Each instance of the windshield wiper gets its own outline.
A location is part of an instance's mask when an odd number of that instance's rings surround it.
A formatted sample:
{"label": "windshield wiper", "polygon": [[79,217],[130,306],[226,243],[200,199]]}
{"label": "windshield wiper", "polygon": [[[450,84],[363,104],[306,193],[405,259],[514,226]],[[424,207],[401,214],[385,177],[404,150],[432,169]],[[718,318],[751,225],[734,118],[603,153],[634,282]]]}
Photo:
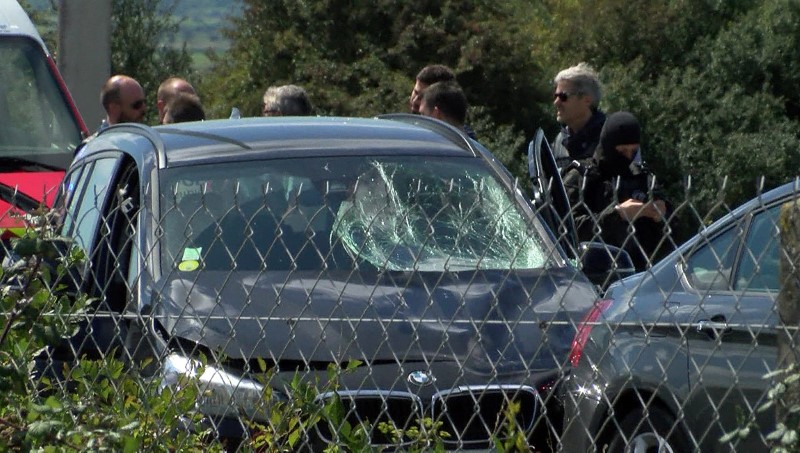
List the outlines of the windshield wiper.
{"label": "windshield wiper", "polygon": [[4,201],[13,206],[27,213],[32,212],[39,208],[42,202],[18,190],[18,188],[0,182],[0,200]]}
{"label": "windshield wiper", "polygon": [[22,169],[26,169],[33,167],[45,170],[52,171],[64,172],[65,168],[63,167],[20,157],[4,156],[0,158],[0,168],[4,171]]}

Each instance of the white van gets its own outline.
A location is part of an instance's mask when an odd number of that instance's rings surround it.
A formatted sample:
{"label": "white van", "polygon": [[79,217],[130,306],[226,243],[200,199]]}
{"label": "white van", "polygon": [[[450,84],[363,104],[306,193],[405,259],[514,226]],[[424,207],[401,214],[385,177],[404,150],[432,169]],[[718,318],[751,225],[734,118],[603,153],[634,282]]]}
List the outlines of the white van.
{"label": "white van", "polygon": [[0,230],[4,239],[20,233],[21,219],[11,213],[29,211],[43,202],[49,206],[78,145],[86,134],[87,130],[44,42],[26,13],[16,0],[0,0],[0,111]]}

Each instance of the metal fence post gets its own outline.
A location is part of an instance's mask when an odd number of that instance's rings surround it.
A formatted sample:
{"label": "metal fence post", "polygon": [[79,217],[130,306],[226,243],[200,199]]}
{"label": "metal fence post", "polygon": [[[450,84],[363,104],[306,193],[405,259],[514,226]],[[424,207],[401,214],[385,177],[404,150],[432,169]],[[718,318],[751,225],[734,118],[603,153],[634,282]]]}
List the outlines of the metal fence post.
{"label": "metal fence post", "polygon": [[[781,290],[777,299],[777,308],[784,330],[778,340],[778,357],[777,364],[779,369],[785,369],[789,367],[798,365],[798,326],[800,326],[800,200],[795,200],[782,205],[779,223],[781,247],[783,251],[780,255],[780,272]],[[800,385],[796,381],[787,388],[782,404],[776,404],[776,423],[785,422],[789,415],[788,410],[793,404],[800,403]]]}

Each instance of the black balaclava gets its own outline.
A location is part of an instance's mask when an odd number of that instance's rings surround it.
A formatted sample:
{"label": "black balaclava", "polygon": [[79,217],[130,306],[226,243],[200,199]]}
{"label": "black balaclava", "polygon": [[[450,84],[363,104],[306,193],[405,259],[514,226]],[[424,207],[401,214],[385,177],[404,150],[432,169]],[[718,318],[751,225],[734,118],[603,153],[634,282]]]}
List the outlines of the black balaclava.
{"label": "black balaclava", "polygon": [[631,160],[617,151],[615,146],[623,144],[640,144],[640,124],[633,114],[623,111],[614,113],[608,116],[600,134],[600,144],[595,152],[594,158],[604,179],[618,176],[629,171]]}

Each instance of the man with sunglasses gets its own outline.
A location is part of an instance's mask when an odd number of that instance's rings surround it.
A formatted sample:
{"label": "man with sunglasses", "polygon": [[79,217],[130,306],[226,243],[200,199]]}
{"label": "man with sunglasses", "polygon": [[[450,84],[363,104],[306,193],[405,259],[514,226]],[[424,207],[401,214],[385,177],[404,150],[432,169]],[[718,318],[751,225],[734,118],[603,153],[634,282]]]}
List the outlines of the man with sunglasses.
{"label": "man with sunglasses", "polygon": [[554,79],[555,87],[553,102],[556,110],[557,121],[563,126],[553,143],[553,151],[557,164],[563,169],[567,167],[574,161],[578,162],[591,157],[598,145],[600,135],[606,116],[599,108],[599,103],[601,99],[601,88],[599,78],[594,68],[583,62],[559,72]]}
{"label": "man with sunglasses", "polygon": [[140,84],[134,78],[124,75],[114,75],[105,83],[101,90],[101,102],[107,114],[100,129],[120,123],[131,122],[143,122],[146,111],[146,102],[144,92]]}

